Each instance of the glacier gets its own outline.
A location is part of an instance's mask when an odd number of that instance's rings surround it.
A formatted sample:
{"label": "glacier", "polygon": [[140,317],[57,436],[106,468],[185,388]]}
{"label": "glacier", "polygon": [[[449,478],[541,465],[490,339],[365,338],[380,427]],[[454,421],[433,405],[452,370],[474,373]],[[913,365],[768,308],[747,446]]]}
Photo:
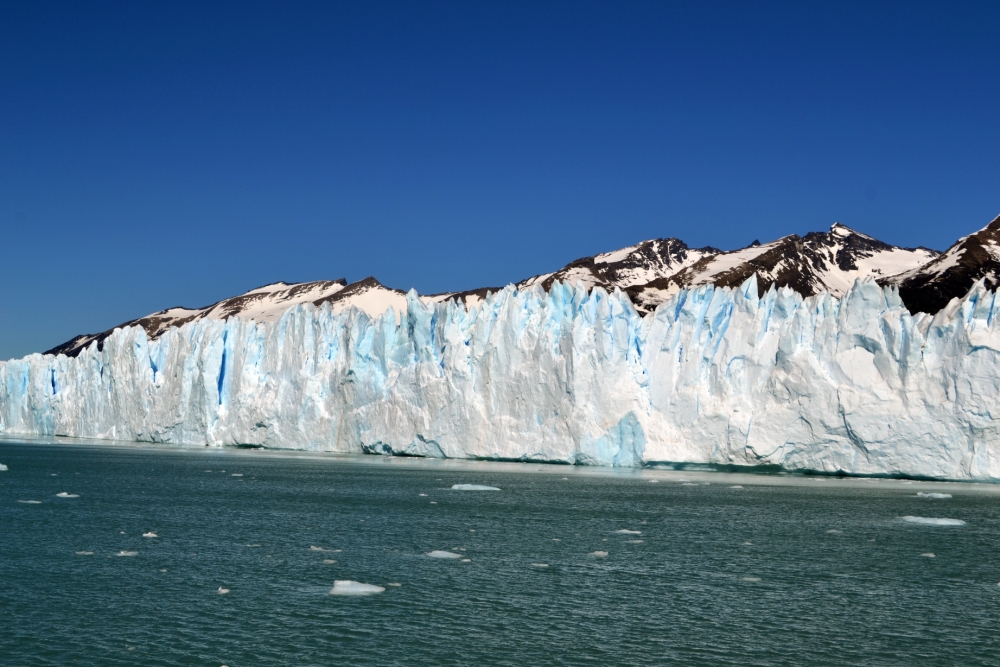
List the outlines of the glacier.
{"label": "glacier", "polygon": [[244,445],[350,453],[555,462],[627,467],[666,463],[766,466],[834,473],[1000,481],[1000,331],[997,296],[979,284],[934,316],[909,314],[895,289],[858,281],[840,299],[824,294],[805,298],[789,288],[770,289],[761,296],[754,277],[735,289],[706,286],[681,291],[643,317],[623,292],[556,283],[549,289],[507,287],[470,308],[455,302],[425,303],[411,290],[403,313],[390,310],[375,318],[355,308],[335,313],[328,306],[296,305],[275,322],[201,319],[171,330],[151,341],[141,327],[125,327],[73,358],[38,354],[0,363],[0,434],[71,437],[218,446]]}

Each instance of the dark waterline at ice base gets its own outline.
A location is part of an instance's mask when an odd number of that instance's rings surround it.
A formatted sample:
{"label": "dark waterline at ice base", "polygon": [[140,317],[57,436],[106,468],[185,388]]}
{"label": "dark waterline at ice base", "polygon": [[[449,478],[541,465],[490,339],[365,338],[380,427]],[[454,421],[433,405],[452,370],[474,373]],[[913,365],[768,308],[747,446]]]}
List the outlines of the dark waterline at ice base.
{"label": "dark waterline at ice base", "polygon": [[1000,614],[1000,488],[986,485],[673,471],[612,471],[553,466],[296,455],[224,450],[1,442],[0,479],[0,664],[25,665],[467,665],[805,665],[993,665]]}

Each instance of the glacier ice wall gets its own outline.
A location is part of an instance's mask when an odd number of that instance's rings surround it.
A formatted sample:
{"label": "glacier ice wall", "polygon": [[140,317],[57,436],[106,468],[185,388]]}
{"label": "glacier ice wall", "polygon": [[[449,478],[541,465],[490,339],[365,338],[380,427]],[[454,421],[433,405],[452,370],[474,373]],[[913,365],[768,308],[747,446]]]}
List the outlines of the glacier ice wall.
{"label": "glacier ice wall", "polygon": [[125,328],[73,358],[36,355],[0,364],[0,433],[67,436],[210,445],[249,444],[280,448],[634,466],[658,461],[748,465],[773,464],[789,469],[915,475],[967,479],[1000,479],[1000,329],[996,296],[979,286],[935,316],[910,316],[894,290],[859,282],[840,300],[824,294],[804,299],[791,289],[770,290],[759,299],[754,278],[736,290],[707,286],[678,293],[649,316],[641,317],[625,295],[555,283],[551,290],[506,288],[472,309],[452,303],[426,305],[411,292],[405,312],[372,318],[357,309],[334,314],[328,307],[298,306],[275,322],[198,320],[149,342],[142,328]]}

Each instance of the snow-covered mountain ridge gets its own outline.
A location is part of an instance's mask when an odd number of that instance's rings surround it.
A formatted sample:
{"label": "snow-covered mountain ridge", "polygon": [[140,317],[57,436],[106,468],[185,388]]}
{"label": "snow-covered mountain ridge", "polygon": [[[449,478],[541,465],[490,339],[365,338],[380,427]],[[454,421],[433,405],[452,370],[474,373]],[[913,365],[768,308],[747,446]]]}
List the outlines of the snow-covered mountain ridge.
{"label": "snow-covered mountain ridge", "polygon": [[[857,279],[874,278],[882,284],[899,284],[902,301],[913,312],[937,312],[952,298],[963,296],[978,278],[984,278],[988,287],[996,286],[1000,270],[1000,253],[989,253],[1000,238],[1000,224],[996,219],[986,228],[959,241],[946,255],[924,248],[903,248],[890,245],[837,223],[827,232],[812,232],[802,237],[791,235],[766,244],[756,242],[745,248],[726,252],[711,247],[691,248],[676,238],[651,239],[626,248],[576,260],[557,271],[528,278],[515,285],[521,290],[538,284],[547,289],[557,281],[591,288],[599,286],[609,292],[622,289],[641,313],[648,313],[682,289],[709,284],[736,287],[755,274],[761,296],[771,285],[791,287],[805,297],[825,292],[837,297],[844,294]],[[196,320],[235,317],[261,322],[273,321],[293,305],[330,303],[335,312],[355,307],[375,317],[391,306],[398,314],[406,308],[406,292],[381,285],[374,277],[350,284],[342,280],[289,284],[280,282],[258,288],[203,308],[171,308],[129,321],[100,333],[80,335],[46,352],[73,356],[95,341],[100,346],[116,328],[141,325],[152,340],[170,328]],[[420,296],[426,304],[453,299],[471,307],[501,287]]]}
{"label": "snow-covered mountain ridge", "polygon": [[123,327],[73,357],[37,354],[0,364],[0,434],[49,435],[211,445],[245,445],[346,452],[630,466],[669,462],[757,465],[836,472],[1000,480],[1000,301],[981,284],[933,316],[908,313],[895,288],[859,280],[839,299],[825,293],[806,298],[791,288],[770,286],[761,296],[756,276],[734,288],[705,285],[676,292],[651,314],[642,315],[623,292],[555,282],[548,287],[506,288],[469,307],[452,299],[430,304],[410,291],[403,313],[391,310],[373,318],[358,308],[336,309],[332,302],[297,304],[272,321],[202,317],[150,339],[142,326]]}

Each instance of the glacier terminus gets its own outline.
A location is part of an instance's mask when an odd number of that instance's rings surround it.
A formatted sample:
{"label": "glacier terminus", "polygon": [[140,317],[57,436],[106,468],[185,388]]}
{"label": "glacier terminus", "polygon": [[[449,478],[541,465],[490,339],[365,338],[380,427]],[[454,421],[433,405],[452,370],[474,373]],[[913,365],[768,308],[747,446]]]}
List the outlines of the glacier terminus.
{"label": "glacier terminus", "polygon": [[273,322],[203,319],[172,328],[153,341],[139,325],[122,328],[73,357],[39,354],[0,363],[0,433],[222,446],[246,445],[334,452],[556,462],[631,467],[665,462],[747,466],[772,465],[792,470],[1000,480],[1000,302],[981,282],[933,316],[908,313],[895,288],[859,280],[839,298],[826,293],[805,297],[784,286],[759,294],[755,276],[735,288],[707,285],[678,291],[649,314],[641,314],[623,292],[555,282],[549,288],[509,286],[470,306],[451,300],[429,304],[410,291],[404,313],[393,309],[374,317],[354,307],[336,312],[328,306],[295,305]]}

